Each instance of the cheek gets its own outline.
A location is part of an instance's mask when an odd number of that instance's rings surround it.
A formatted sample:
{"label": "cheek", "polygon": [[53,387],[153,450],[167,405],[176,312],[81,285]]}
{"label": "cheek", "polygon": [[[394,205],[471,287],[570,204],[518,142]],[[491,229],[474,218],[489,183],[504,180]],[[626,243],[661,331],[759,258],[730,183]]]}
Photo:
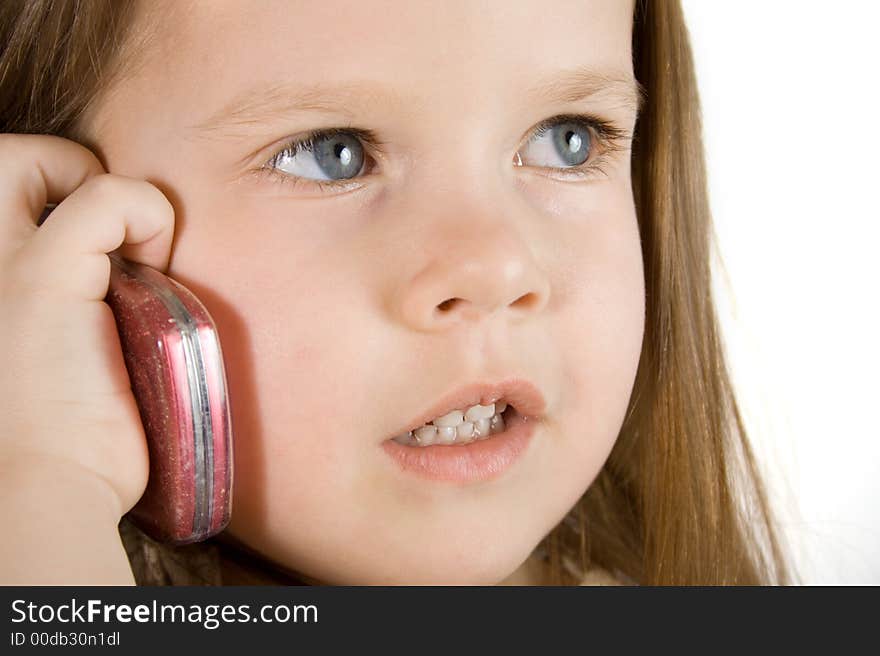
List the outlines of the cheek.
{"label": "cheek", "polygon": [[645,310],[643,265],[638,228],[635,211],[628,196],[622,202],[608,204],[590,213],[587,222],[571,229],[564,258],[571,265],[566,275],[571,284],[561,285],[560,312],[566,319],[553,324],[557,343],[565,345],[559,364],[565,384],[560,401],[566,425],[559,435],[574,456],[570,461],[574,476],[579,476],[587,486],[599,471],[617,438],[628,404],[638,364],[644,332]]}
{"label": "cheek", "polygon": [[364,357],[364,344],[369,342],[369,328],[358,305],[366,297],[351,281],[360,279],[347,270],[344,258],[332,259],[313,248],[292,249],[291,244],[309,243],[286,236],[267,240],[264,234],[235,235],[221,229],[215,231],[193,230],[191,240],[186,233],[177,240],[170,275],[191,289],[208,308],[218,327],[227,372],[235,442],[235,519],[263,516],[268,506],[295,504],[301,512],[311,507],[322,508],[321,499],[331,498],[333,481],[351,480],[358,449],[366,448],[364,436],[353,434],[349,408],[370,406],[358,395],[366,392],[353,382],[370,378],[365,368],[376,365]]}

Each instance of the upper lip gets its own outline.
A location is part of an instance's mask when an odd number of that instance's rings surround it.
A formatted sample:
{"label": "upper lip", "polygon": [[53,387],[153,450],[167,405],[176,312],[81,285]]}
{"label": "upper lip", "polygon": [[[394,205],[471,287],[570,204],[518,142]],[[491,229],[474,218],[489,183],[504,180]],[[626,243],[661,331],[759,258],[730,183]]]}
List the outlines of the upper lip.
{"label": "upper lip", "polygon": [[444,396],[437,402],[417,417],[394,436],[402,435],[452,411],[458,409],[466,409],[474,405],[490,405],[501,398],[516,409],[517,413],[525,417],[537,419],[542,416],[546,408],[545,398],[537,386],[528,380],[522,378],[513,377],[497,382],[476,382],[460,387]]}

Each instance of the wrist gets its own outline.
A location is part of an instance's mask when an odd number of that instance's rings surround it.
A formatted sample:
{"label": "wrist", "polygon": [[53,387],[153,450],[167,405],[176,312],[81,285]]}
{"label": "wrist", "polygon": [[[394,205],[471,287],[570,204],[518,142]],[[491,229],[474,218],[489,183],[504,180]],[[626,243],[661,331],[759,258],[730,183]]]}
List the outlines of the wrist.
{"label": "wrist", "polygon": [[0,464],[0,518],[5,534],[0,544],[0,585],[132,585],[135,581],[118,531],[120,501],[107,482],[80,465],[56,458],[37,456],[8,458],[4,456]]}

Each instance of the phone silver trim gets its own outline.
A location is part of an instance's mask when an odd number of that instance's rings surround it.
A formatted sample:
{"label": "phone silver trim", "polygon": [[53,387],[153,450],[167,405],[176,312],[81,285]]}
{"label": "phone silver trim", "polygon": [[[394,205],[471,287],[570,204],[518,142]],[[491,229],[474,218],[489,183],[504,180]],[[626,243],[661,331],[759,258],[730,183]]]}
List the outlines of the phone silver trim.
{"label": "phone silver trim", "polygon": [[213,491],[214,477],[213,428],[208,398],[207,377],[197,326],[186,306],[170,291],[136,274],[128,261],[111,254],[110,256],[124,271],[152,288],[165,306],[179,331],[187,363],[187,376],[193,421],[193,438],[195,486],[194,501],[193,534],[200,540],[209,533],[214,510],[214,496]]}

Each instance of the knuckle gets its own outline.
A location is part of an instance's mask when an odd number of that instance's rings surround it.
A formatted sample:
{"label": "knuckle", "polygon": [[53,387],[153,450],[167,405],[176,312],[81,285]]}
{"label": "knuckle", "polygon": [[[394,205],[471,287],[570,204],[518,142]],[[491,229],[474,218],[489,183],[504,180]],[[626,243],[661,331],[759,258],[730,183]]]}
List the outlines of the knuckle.
{"label": "knuckle", "polygon": [[119,200],[136,196],[139,203],[168,202],[156,187],[147,181],[140,179],[112,173],[103,173],[92,177],[82,185],[89,194],[105,196]]}
{"label": "knuckle", "polygon": [[96,175],[100,175],[105,173],[104,166],[92,150],[74,141],[64,139],[73,150],[78,152],[78,153],[85,161],[86,166]]}
{"label": "knuckle", "polygon": [[152,209],[158,214],[170,220],[173,220],[174,212],[171,202],[161,190],[153,184],[145,180],[136,181],[143,186],[143,190],[144,196],[148,198],[147,202],[149,202]]}
{"label": "knuckle", "polygon": [[175,221],[175,211],[171,202],[163,192],[154,186],[153,185],[157,199],[156,204],[157,210],[163,218],[166,224],[173,228]]}
{"label": "knuckle", "polygon": [[103,173],[90,178],[80,187],[79,192],[91,196],[108,197],[112,197],[119,194],[120,186],[119,176],[107,173]]}
{"label": "knuckle", "polygon": [[173,224],[174,210],[170,201],[160,189],[148,181],[116,174],[104,173],[91,178],[83,185],[85,193],[92,197],[99,198],[106,202],[118,203],[122,205],[131,205],[135,199],[138,207],[146,210],[152,214],[163,217],[166,221]]}
{"label": "knuckle", "polygon": [[138,203],[143,203],[143,195],[136,180],[115,174],[103,173],[90,178],[76,191],[90,204],[124,206],[130,203],[132,198],[136,199]]}

